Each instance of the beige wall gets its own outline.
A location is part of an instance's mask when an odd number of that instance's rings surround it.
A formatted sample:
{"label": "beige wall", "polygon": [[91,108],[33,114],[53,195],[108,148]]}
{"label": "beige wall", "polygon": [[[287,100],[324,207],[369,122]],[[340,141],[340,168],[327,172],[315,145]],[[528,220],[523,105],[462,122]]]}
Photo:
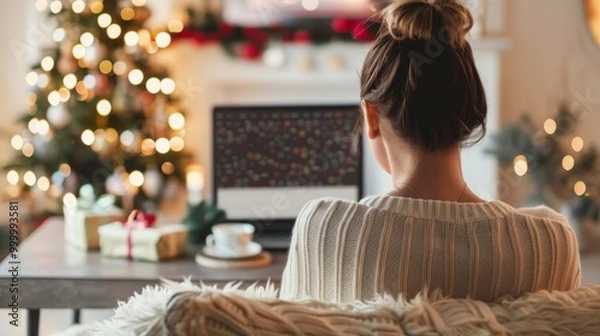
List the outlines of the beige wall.
{"label": "beige wall", "polygon": [[[560,102],[573,103],[586,112],[579,123],[578,131],[588,144],[594,142],[600,144],[600,59],[600,47],[596,46],[587,30],[584,14],[583,0],[508,0],[506,4],[506,36],[513,46],[505,54],[503,60],[503,69],[501,107],[501,123],[510,123],[526,112],[532,115],[540,122],[554,115]],[[518,203],[522,198],[524,190],[503,197],[509,202]]]}

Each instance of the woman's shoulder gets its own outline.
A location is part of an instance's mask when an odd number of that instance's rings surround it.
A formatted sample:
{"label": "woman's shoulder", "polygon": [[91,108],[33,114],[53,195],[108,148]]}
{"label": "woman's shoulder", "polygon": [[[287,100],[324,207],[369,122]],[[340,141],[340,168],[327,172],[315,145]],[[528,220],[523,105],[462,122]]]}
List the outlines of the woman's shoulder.
{"label": "woman's shoulder", "polygon": [[543,205],[538,205],[540,206],[531,207],[513,208],[515,214],[528,218],[535,222],[543,222],[558,225],[570,227],[567,218],[563,215],[554,210],[547,206]]}
{"label": "woman's shoulder", "polygon": [[330,197],[326,197],[312,200],[305,204],[297,218],[296,224],[299,225],[326,223],[330,224],[333,222],[352,222],[356,220],[363,220],[367,217],[377,216],[379,210],[359,202],[345,199]]}

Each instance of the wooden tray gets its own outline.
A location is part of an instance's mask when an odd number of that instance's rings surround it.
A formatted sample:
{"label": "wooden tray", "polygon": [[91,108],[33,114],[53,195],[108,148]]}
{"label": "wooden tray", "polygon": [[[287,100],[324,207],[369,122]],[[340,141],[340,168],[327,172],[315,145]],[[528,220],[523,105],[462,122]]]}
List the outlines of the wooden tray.
{"label": "wooden tray", "polygon": [[212,268],[222,268],[226,269],[241,268],[255,268],[267,266],[271,264],[273,259],[272,255],[268,252],[264,251],[257,256],[243,259],[220,259],[211,257],[201,252],[197,253],[195,257],[196,263],[202,266]]}

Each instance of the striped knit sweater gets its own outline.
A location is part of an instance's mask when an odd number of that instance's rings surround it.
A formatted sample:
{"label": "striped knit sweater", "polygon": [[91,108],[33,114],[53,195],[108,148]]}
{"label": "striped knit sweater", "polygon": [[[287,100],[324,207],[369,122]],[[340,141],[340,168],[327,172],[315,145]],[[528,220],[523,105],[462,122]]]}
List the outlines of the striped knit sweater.
{"label": "striped knit sweater", "polygon": [[505,295],[519,296],[525,293],[544,289],[565,291],[580,286],[580,262],[575,235],[564,217],[545,207],[516,209],[500,201],[481,203],[459,203],[385,196],[374,196],[364,199],[359,203],[329,198],[309,202],[298,217],[293,232],[287,265],[283,274],[280,297],[284,299],[301,299],[308,298],[345,303],[361,300],[369,300],[386,293],[411,298],[424,290],[442,289],[443,293],[455,298],[469,297],[489,302]]}

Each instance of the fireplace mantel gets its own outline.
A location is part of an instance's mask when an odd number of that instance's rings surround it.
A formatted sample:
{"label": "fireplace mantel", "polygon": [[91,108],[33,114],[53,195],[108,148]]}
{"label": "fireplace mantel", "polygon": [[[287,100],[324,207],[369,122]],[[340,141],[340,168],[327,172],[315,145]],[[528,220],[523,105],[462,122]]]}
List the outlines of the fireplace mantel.
{"label": "fireplace mantel", "polygon": [[[184,41],[180,41],[158,55],[163,63],[167,64],[178,85],[179,93],[188,114],[187,133],[186,137],[188,150],[194,154],[197,162],[205,167],[211,167],[210,139],[212,135],[210,113],[213,106],[219,105],[268,104],[334,104],[359,102],[359,72],[369,45],[352,43],[333,43],[321,46],[300,45],[294,44],[280,46],[286,56],[286,61],[281,68],[270,68],[262,62],[249,62],[231,57],[218,45],[200,46]],[[488,98],[488,134],[493,133],[498,129],[499,116],[500,60],[501,52],[509,46],[507,41],[502,39],[473,40],[472,45]],[[487,136],[481,144],[463,151],[463,168],[470,187],[487,199],[496,197],[496,161],[483,153],[488,141]],[[371,157],[369,148],[365,145],[365,167],[364,171],[365,191],[366,195],[386,193],[391,185],[389,178],[377,165]],[[302,68],[306,55],[310,55],[313,65],[312,69]],[[212,181],[211,170],[206,168],[206,182]],[[210,195],[211,184],[207,183],[206,196]]]}

